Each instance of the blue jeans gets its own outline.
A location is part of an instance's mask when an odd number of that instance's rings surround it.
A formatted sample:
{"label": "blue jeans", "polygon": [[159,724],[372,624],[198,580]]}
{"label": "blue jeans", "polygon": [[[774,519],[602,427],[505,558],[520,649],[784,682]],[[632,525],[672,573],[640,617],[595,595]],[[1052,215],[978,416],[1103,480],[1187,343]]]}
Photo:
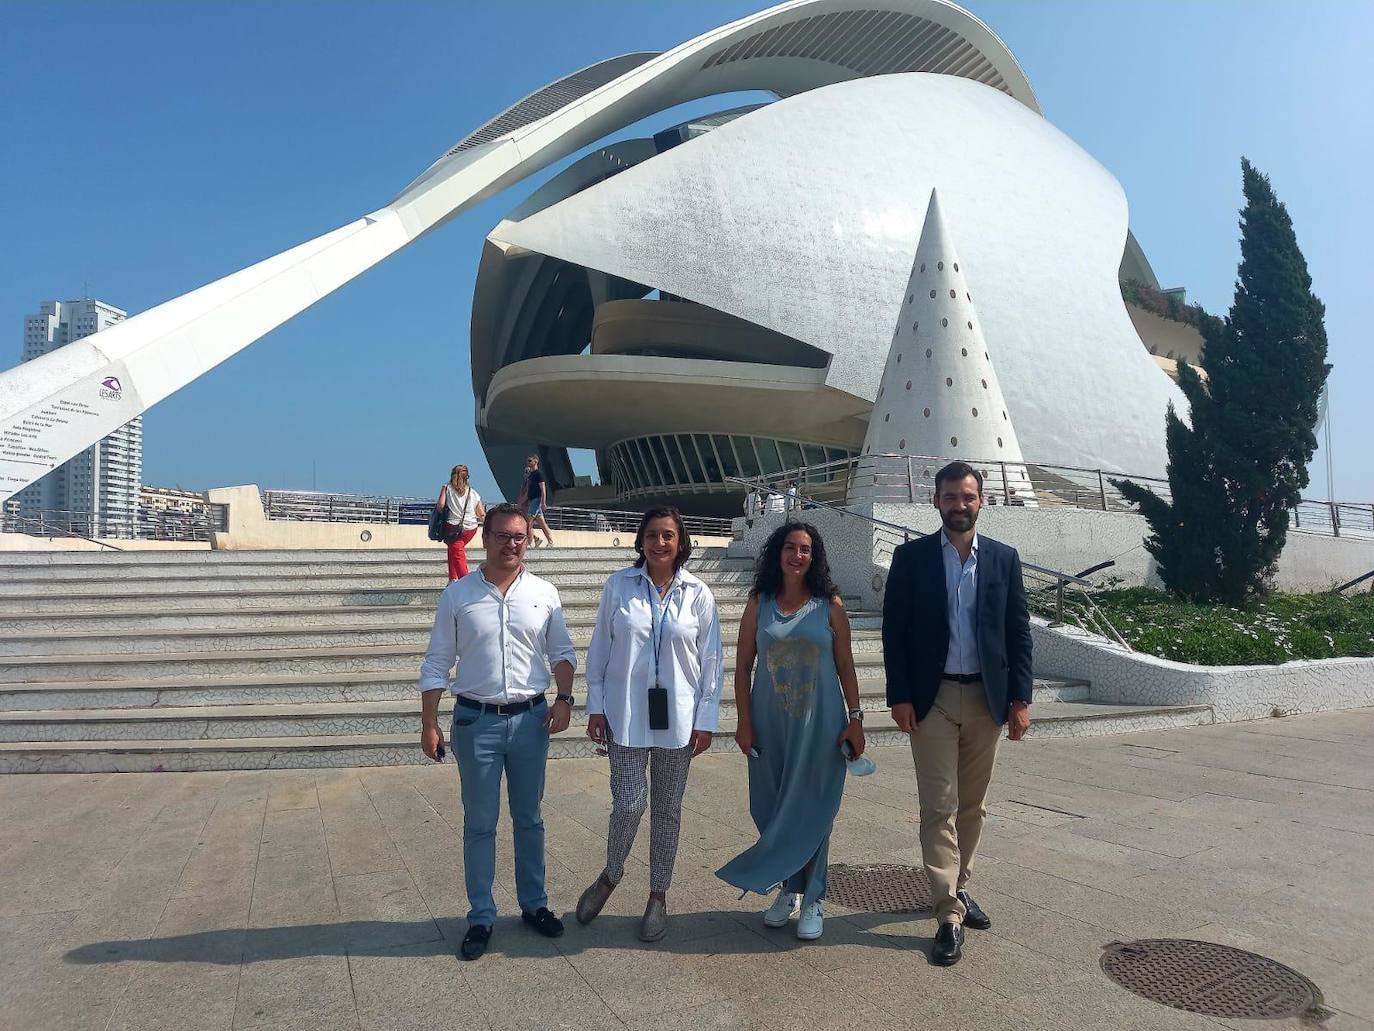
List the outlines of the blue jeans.
{"label": "blue jeans", "polygon": [[463,845],[466,889],[470,906],[468,917],[470,924],[492,925],[497,911],[492,893],[496,852],[495,836],[500,812],[500,788],[503,771],[507,779],[507,794],[513,826],[516,889],[521,911],[533,912],[548,904],[545,889],[545,834],[541,811],[549,737],[546,722],[549,708],[541,702],[525,712],[504,716],[459,706],[455,710],[450,739],[460,774],[463,815]]}

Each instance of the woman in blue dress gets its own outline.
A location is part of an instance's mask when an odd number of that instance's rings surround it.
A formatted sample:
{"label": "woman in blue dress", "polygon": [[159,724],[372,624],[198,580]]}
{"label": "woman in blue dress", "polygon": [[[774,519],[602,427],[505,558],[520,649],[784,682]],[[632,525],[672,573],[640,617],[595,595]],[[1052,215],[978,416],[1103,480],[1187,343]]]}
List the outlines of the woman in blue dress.
{"label": "woman in blue dress", "polygon": [[846,769],[844,747],[860,756],[865,744],[848,617],[830,574],[821,535],[811,524],[791,521],[772,533],[760,556],[750,599],[741,623],[736,662],[737,745],[748,758],[750,813],[760,833],[759,841],[716,872],[723,880],[742,890],[778,894],[763,916],[767,927],[782,928],[797,914],[797,937],[807,941],[821,937],[830,832],[841,801]]}

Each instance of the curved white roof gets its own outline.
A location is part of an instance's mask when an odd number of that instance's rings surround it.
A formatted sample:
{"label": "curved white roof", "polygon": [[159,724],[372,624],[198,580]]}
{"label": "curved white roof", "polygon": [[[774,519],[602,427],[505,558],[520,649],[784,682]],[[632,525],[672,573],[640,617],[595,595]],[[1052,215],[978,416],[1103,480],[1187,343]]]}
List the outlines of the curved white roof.
{"label": "curved white roof", "polygon": [[1163,414],[1170,400],[1182,406],[1182,396],[1144,350],[1119,294],[1118,271],[1128,230],[1125,193],[1107,170],[1050,123],[999,92],[950,76],[905,73],[835,84],[771,104],[498,230],[495,239],[717,308],[831,353],[825,385],[872,403],[903,303],[928,198],[935,187],[950,224],[958,227],[960,257],[1027,461],[1155,474],[1164,470]]}

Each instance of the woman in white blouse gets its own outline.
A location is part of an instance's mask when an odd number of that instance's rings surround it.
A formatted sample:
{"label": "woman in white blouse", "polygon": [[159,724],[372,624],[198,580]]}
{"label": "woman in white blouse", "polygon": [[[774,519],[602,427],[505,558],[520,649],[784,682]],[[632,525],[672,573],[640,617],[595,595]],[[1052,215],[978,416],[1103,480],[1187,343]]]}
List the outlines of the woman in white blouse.
{"label": "woman in white blouse", "polygon": [[691,759],[709,748],[717,726],[723,671],[720,623],[714,598],[707,585],[684,568],[692,548],[680,515],[674,508],[654,508],[644,514],[634,544],[639,557],[633,566],[611,575],[604,588],[586,661],[588,737],[609,752],[612,804],[605,869],[579,899],[575,916],[584,925],[597,916],[621,878],[643,812],[651,811],[649,898],[638,934],[643,941],[658,941],[666,932],[666,899],[678,845],[682,801]]}
{"label": "woman in white blouse", "polygon": [[442,487],[436,501],[436,509],[445,512],[444,538],[448,553],[448,576],[450,583],[468,574],[466,546],[475,535],[485,516],[485,506],[479,494],[470,486],[468,466],[460,464],[452,468],[449,482]]}

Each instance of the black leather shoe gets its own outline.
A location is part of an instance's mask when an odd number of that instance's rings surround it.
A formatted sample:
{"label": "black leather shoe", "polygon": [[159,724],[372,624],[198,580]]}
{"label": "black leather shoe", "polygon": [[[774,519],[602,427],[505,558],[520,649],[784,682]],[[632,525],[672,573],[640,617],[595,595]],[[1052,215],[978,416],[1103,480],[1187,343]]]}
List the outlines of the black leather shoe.
{"label": "black leather shoe", "polygon": [[540,934],[549,938],[556,938],[562,936],[564,932],[564,924],[546,907],[541,907],[534,913],[522,912],[522,920],[531,926]]}
{"label": "black leather shoe", "polygon": [[931,959],[934,964],[942,966],[951,966],[959,961],[964,937],[963,927],[958,924],[947,922],[941,924],[937,932],[932,949]]}
{"label": "black leather shoe", "polygon": [[492,928],[486,925],[474,924],[469,926],[460,947],[460,954],[464,960],[472,961],[480,958],[486,951],[492,932]]}
{"label": "black leather shoe", "polygon": [[971,897],[967,891],[961,890],[957,894],[958,899],[964,904],[966,912],[962,926],[980,930],[988,930],[992,925],[992,921]]}

